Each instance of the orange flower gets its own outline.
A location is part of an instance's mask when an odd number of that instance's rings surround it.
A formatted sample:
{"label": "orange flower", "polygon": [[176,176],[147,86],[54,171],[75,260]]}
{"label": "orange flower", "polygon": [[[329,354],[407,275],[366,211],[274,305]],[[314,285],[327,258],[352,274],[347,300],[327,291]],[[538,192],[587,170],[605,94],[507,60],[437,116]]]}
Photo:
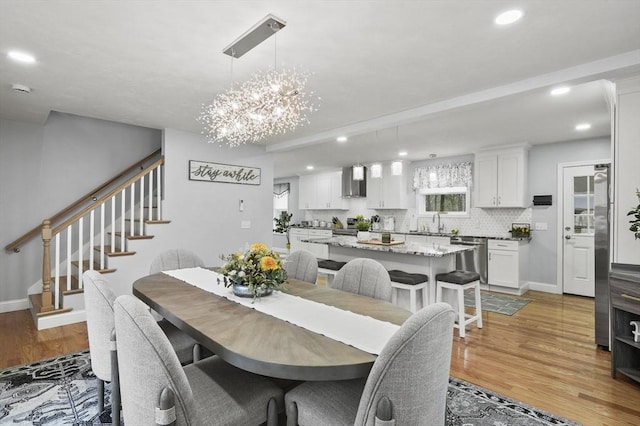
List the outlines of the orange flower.
{"label": "orange flower", "polygon": [[278,264],[274,258],[270,256],[265,256],[260,259],[261,270],[266,271],[271,270],[275,270],[279,268]]}
{"label": "orange flower", "polygon": [[259,251],[263,251],[261,252],[268,251],[268,247],[263,243],[259,242],[255,242],[257,243],[252,244],[250,248],[252,252]]}

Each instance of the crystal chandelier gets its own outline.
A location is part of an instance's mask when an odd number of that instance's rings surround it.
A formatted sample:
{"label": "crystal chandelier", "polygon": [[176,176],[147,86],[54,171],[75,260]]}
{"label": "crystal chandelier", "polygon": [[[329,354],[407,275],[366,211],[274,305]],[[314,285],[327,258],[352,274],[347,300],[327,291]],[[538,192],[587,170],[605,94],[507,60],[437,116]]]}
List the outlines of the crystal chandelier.
{"label": "crystal chandelier", "polygon": [[[257,142],[267,137],[291,131],[297,127],[309,123],[308,115],[317,109],[311,100],[313,93],[305,90],[309,74],[293,69],[283,69],[277,70],[274,62],[274,70],[258,73],[241,85],[231,88],[216,97],[211,104],[203,106],[199,120],[204,127],[202,132],[210,143],[225,144],[232,147],[247,143]],[[268,15],[246,33],[224,49],[223,53],[230,55],[235,60],[287,25],[284,21],[272,15]]]}
{"label": "crystal chandelier", "polygon": [[309,123],[308,115],[317,109],[310,99],[314,92],[306,92],[308,73],[299,72],[294,69],[280,69],[257,74],[237,88],[232,88],[217,96],[210,105],[205,105],[199,118],[204,126],[203,132],[210,143],[222,143],[234,147],[249,142],[256,142],[273,135],[282,134]]}

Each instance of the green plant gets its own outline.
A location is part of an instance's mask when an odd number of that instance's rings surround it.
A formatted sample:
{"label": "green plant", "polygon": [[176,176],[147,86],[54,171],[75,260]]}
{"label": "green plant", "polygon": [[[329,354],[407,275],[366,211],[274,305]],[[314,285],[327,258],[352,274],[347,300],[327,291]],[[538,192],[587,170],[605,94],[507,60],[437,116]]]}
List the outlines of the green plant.
{"label": "green plant", "polygon": [[357,230],[362,231],[369,231],[371,226],[371,222],[365,219],[363,215],[359,214],[355,216],[356,220],[355,226]]}
{"label": "green plant", "polygon": [[[632,210],[627,213],[627,216],[633,216],[633,219],[629,223],[631,224],[630,231],[634,232],[635,239],[640,239],[640,204],[638,204],[635,209]],[[636,194],[640,203],[640,191],[637,187]]]}
{"label": "green plant", "polygon": [[279,217],[274,218],[275,225],[274,232],[280,233],[284,233],[286,235],[287,243],[287,248],[291,247],[290,246],[289,234],[290,226],[290,222],[293,214],[286,211],[282,211]]}
{"label": "green plant", "polygon": [[226,262],[221,268],[220,273],[222,274],[225,287],[229,287],[234,284],[243,285],[247,285],[254,298],[258,296],[263,292],[270,289],[277,289],[282,288],[287,278],[287,274],[283,267],[283,263],[278,254],[270,249],[264,244],[259,242],[251,245],[250,249],[245,253],[239,252],[227,255],[221,255],[220,258]]}

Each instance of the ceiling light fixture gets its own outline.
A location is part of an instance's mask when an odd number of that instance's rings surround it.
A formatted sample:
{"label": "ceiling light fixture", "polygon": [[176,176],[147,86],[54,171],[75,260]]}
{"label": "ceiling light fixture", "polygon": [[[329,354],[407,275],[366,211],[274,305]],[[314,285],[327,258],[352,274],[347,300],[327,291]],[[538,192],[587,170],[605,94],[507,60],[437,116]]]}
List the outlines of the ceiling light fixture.
{"label": "ceiling light fixture", "polygon": [[566,94],[570,92],[571,88],[568,86],[560,86],[551,90],[551,92],[550,92],[552,96],[558,96]]}
{"label": "ceiling light fixture", "polygon": [[510,10],[500,14],[495,18],[494,22],[498,25],[508,25],[513,23],[521,19],[524,13],[520,10]]}
{"label": "ceiling light fixture", "polygon": [[382,178],[382,165],[378,163],[371,165],[371,177],[374,178]]}
{"label": "ceiling light fixture", "polygon": [[309,170],[313,170],[314,168],[314,166],[313,165],[310,165],[306,166],[306,169]]}
{"label": "ceiling light fixture", "polygon": [[[227,91],[217,96],[210,105],[204,105],[199,119],[204,125],[203,133],[207,138],[208,142],[224,144],[233,147],[250,142],[256,142],[273,135],[285,133],[309,122],[307,115],[317,109],[308,98],[314,94],[305,90],[309,74],[293,69],[276,70],[277,53],[274,53],[274,70],[259,73],[238,87],[231,86]],[[232,60],[241,56],[285,26],[286,22],[272,15],[269,15],[224,49],[223,53],[231,56]]]}
{"label": "ceiling light fixture", "polygon": [[35,63],[36,61],[34,56],[28,53],[20,51],[14,51],[9,51],[7,56],[11,59],[18,62],[27,63]]}
{"label": "ceiling light fixture", "polygon": [[336,139],[336,141],[342,143],[347,141],[348,140],[347,136],[338,136]]}
{"label": "ceiling light fixture", "polygon": [[587,130],[591,128],[591,124],[587,123],[581,123],[575,126],[575,130],[579,131],[583,131]]}
{"label": "ceiling light fixture", "polygon": [[407,151],[401,151],[397,154],[400,156],[406,156],[408,155]]}
{"label": "ceiling light fixture", "polygon": [[395,161],[391,163],[391,174],[394,176],[398,176],[402,175],[403,167],[403,163],[400,161]]}

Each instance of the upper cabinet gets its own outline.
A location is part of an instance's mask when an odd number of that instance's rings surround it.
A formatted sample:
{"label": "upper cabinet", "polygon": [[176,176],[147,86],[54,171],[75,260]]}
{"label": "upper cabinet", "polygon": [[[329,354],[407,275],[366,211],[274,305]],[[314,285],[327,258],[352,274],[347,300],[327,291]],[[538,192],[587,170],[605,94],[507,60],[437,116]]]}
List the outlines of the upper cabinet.
{"label": "upper cabinet", "polygon": [[484,208],[501,208],[526,207],[530,204],[526,198],[528,150],[524,147],[486,151],[477,153],[475,157],[474,206]]}
{"label": "upper cabinet", "polygon": [[349,210],[349,200],[342,198],[342,190],[341,183],[342,171],[310,175],[306,175],[300,176],[299,183],[299,209],[304,210],[310,209],[315,210]]}
{"label": "upper cabinet", "polygon": [[367,191],[366,204],[368,209],[406,209],[410,207],[411,201],[415,201],[414,197],[411,197],[408,188],[408,182],[407,178],[408,168],[406,163],[402,163],[402,173],[398,175],[393,175],[391,163],[382,164],[382,176],[379,178],[372,178],[372,167],[367,167]]}

